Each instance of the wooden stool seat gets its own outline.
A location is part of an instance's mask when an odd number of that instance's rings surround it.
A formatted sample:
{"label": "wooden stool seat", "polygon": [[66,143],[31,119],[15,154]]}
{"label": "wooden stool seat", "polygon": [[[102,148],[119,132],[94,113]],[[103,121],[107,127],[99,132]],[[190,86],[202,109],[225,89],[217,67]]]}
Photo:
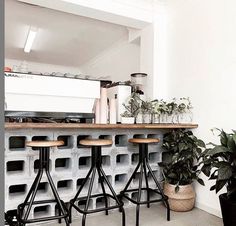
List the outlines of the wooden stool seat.
{"label": "wooden stool seat", "polygon": [[131,143],[136,143],[141,144],[144,143],[142,144],[157,143],[161,141],[157,138],[131,138],[133,139],[129,139],[130,144]]}
{"label": "wooden stool seat", "polygon": [[112,145],[112,143],[113,143],[111,139],[83,139],[85,140],[81,140],[78,142],[82,145],[87,146],[105,146]]}
{"label": "wooden stool seat", "polygon": [[44,140],[46,141],[30,141],[26,142],[26,146],[31,147],[51,147],[60,146],[64,145],[64,141],[50,141]]}

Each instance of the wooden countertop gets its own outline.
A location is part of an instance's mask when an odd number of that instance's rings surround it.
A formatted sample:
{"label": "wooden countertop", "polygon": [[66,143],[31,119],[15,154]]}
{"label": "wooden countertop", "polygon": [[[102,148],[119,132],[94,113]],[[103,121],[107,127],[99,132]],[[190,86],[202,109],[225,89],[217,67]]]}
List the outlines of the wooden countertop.
{"label": "wooden countertop", "polygon": [[5,129],[9,130],[16,129],[165,129],[186,128],[197,128],[199,124],[168,124],[170,123],[162,124],[94,124],[74,123],[5,123]]}

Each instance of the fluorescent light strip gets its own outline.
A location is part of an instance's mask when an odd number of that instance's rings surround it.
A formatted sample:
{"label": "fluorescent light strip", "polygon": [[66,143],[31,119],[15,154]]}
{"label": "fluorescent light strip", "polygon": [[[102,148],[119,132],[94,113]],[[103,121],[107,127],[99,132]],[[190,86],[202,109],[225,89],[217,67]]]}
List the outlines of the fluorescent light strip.
{"label": "fluorescent light strip", "polygon": [[29,53],[33,44],[35,38],[37,33],[37,28],[33,28],[31,27],[28,34],[24,49],[24,52]]}

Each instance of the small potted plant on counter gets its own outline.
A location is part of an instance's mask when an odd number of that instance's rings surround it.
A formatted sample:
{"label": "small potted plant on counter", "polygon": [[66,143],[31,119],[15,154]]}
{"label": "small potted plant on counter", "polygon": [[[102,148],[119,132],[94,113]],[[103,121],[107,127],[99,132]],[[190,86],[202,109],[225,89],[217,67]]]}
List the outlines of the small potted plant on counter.
{"label": "small potted plant on counter", "polygon": [[123,103],[125,110],[121,115],[121,123],[126,124],[134,124],[135,118],[137,115],[139,111],[140,107],[140,102],[139,104],[137,95],[139,94],[133,92],[129,98],[128,98],[126,103]]}
{"label": "small potted plant on counter", "polygon": [[189,97],[185,98],[185,97],[181,98],[180,97],[179,104],[177,106],[177,122],[180,123],[188,123],[192,122],[193,118],[193,117],[191,109],[193,108]]}
{"label": "small potted plant on counter", "polygon": [[191,183],[196,180],[201,184],[204,185],[203,180],[199,178],[200,171],[196,162],[198,161],[202,152],[202,148],[206,146],[203,141],[194,136],[192,132],[182,129],[178,129],[170,132],[164,135],[163,142],[163,147],[165,151],[163,154],[163,159],[161,163],[159,163],[160,167],[162,168],[164,180],[164,192],[169,198],[170,209],[176,211],[187,211],[191,210],[194,206],[195,200],[195,192]]}
{"label": "small potted plant on counter", "polygon": [[202,154],[202,167],[201,169],[204,174],[209,177],[210,180],[215,180],[215,184],[209,190],[215,190],[217,194],[223,187],[227,187],[227,192],[220,195],[219,197],[221,208],[223,218],[224,226],[236,226],[236,131],[232,131],[232,133],[227,133],[222,130],[219,130],[220,144],[218,145],[212,143],[208,144],[210,145]]}
{"label": "small potted plant on counter", "polygon": [[151,123],[152,119],[151,121],[152,106],[152,102],[150,101],[142,101],[141,106],[141,111],[143,115],[143,123]]}

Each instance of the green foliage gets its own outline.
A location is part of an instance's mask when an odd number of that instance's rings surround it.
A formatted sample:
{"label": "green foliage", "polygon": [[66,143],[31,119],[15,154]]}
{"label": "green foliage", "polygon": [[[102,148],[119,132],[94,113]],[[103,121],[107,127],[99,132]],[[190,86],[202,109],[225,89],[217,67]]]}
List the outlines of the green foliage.
{"label": "green foliage", "polygon": [[163,148],[167,151],[163,153],[163,161],[159,164],[162,168],[165,181],[171,184],[176,185],[176,193],[178,190],[180,185],[184,185],[191,184],[196,179],[200,184],[204,185],[204,181],[198,177],[201,171],[198,167],[197,162],[201,156],[202,150],[205,146],[203,141],[194,136],[192,132],[182,129],[177,129],[165,134],[163,140]]}
{"label": "green foliage", "polygon": [[128,97],[127,103],[123,103],[123,107],[124,106],[126,110],[120,115],[123,117],[136,117],[139,112],[140,108],[140,98],[138,93],[133,92],[129,98]]}
{"label": "green foliage", "polygon": [[218,145],[211,143],[208,144],[208,146],[202,154],[202,162],[200,163],[202,166],[202,172],[211,180],[215,180],[215,184],[209,189],[214,191],[219,192],[225,185],[227,189],[227,193],[228,197],[236,201],[236,131],[233,131],[233,133],[227,133],[223,130],[216,129],[221,132],[219,133],[220,140],[220,144]]}
{"label": "green foliage", "polygon": [[186,98],[185,97],[178,99],[174,98],[169,102],[162,100],[155,100],[151,101],[152,105],[152,112],[156,114],[163,114],[165,113],[171,115],[171,114],[180,113],[184,113],[189,111],[193,108],[191,103],[189,97]]}

